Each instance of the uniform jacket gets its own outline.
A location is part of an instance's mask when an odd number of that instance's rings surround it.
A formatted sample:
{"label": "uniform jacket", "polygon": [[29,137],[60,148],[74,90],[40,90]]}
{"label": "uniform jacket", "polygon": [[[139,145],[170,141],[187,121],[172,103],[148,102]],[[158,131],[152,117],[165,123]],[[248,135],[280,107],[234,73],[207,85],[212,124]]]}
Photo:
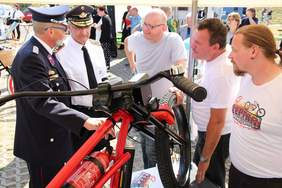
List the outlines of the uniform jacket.
{"label": "uniform jacket", "polygon": [[[16,100],[16,127],[14,147],[14,154],[30,163],[47,164],[61,163],[68,160],[72,153],[71,131],[79,136],[84,121],[89,117],[68,107],[70,104],[70,97],[50,97],[48,98],[20,98]],[[62,91],[69,90],[68,82],[60,77],[66,77],[64,72],[58,61],[54,58],[49,53],[36,38],[32,37],[29,41],[24,44],[18,52],[14,60],[12,67],[12,74],[14,81],[15,92],[22,91]]]}

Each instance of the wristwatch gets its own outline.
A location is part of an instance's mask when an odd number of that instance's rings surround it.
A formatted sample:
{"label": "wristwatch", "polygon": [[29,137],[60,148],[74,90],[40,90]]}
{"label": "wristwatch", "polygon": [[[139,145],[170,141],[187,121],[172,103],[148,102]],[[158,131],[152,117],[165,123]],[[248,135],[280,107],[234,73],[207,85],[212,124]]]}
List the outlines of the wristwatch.
{"label": "wristwatch", "polygon": [[201,163],[205,163],[209,161],[211,159],[207,157],[204,157],[202,154],[200,157],[200,161]]}

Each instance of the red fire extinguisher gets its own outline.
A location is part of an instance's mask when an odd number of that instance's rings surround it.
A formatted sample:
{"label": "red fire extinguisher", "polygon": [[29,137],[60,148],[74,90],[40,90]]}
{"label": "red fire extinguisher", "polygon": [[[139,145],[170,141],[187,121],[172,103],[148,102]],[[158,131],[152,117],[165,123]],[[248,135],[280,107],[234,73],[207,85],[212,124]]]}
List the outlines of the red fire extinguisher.
{"label": "red fire extinguisher", "polygon": [[108,166],[110,161],[110,158],[113,148],[110,146],[103,151],[94,152],[85,158],[82,163],[74,173],[66,182],[66,184],[62,187],[67,188],[92,188],[99,179],[105,172]]}

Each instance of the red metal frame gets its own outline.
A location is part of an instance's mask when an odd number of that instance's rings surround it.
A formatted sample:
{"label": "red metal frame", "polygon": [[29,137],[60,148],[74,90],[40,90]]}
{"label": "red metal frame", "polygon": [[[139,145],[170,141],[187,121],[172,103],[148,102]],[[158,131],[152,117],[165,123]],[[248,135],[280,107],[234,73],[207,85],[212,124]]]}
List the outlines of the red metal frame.
{"label": "red metal frame", "polygon": [[[111,178],[110,187],[115,188],[119,187],[120,179],[120,170],[123,165],[131,158],[131,154],[128,152],[124,153],[129,126],[133,120],[133,116],[127,111],[122,109],[120,109],[112,115],[112,117],[107,119],[103,125],[98,128],[95,132],[79,149],[70,159],[62,169],[58,173],[47,186],[47,188],[60,188],[66,181],[74,172],[76,170],[80,163],[93,149],[113,126],[113,121],[117,122],[121,121],[121,125],[115,150],[112,154],[110,160],[114,161],[112,165],[95,185],[94,188],[102,188],[105,183]],[[162,111],[158,113],[151,113],[154,117],[160,120],[164,120],[167,122],[174,122],[174,118],[170,112]]]}
{"label": "red metal frame", "polygon": [[[100,188],[111,178],[111,188],[117,188],[119,184],[120,173],[120,169],[131,157],[130,152],[124,153],[124,151],[128,129],[130,124],[133,120],[133,116],[128,113],[127,111],[120,109],[112,115],[112,118],[115,122],[122,121],[120,130],[116,146],[116,152],[112,154],[111,158],[114,162],[110,168],[103,176],[95,185],[95,188]],[[58,173],[47,186],[47,188],[57,188],[61,187],[72,174],[76,169],[80,163],[92,150],[113,126],[114,126],[111,118],[108,118],[105,123],[101,126],[95,132],[82,146],[70,159],[67,163]]]}

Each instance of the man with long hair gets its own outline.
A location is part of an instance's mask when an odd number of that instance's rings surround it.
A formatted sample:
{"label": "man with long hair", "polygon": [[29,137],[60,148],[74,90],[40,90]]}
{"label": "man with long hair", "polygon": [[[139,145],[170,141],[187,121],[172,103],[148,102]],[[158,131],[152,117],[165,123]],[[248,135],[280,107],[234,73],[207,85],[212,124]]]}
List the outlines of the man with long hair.
{"label": "man with long hair", "polygon": [[[233,64],[234,72],[238,75],[242,76],[239,92],[232,108],[234,122],[232,126],[230,142],[230,148],[231,168],[229,174],[229,188],[264,188],[268,187],[275,188],[280,188],[282,184],[282,169],[280,156],[282,155],[282,128],[281,124],[282,120],[282,102],[281,98],[282,84],[281,52],[277,50],[275,40],[271,31],[265,25],[250,25],[240,28],[235,34],[232,43],[232,51],[229,56]],[[274,60],[278,56],[281,58],[279,63]]]}

